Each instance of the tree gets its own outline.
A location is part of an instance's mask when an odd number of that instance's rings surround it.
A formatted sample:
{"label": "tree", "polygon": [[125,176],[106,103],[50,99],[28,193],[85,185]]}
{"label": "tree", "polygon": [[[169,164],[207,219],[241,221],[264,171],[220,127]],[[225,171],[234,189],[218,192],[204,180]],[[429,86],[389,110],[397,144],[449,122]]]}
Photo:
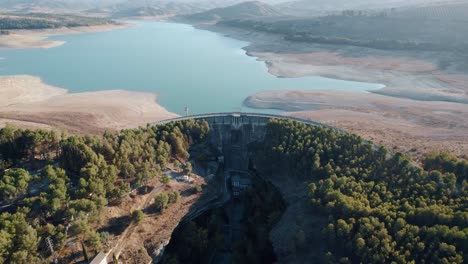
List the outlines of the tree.
{"label": "tree", "polygon": [[40,197],[41,205],[45,208],[45,212],[50,215],[53,215],[63,209],[68,202],[69,198],[67,191],[67,184],[69,180],[64,170],[62,169],[55,169],[50,165],[45,168],[43,177],[49,182],[47,192],[41,192]]}
{"label": "tree", "polygon": [[181,163],[176,159],[174,162],[174,164],[173,164],[175,169],[176,169],[177,172],[180,172]]}
{"label": "tree", "polygon": [[0,263],[36,263],[38,260],[38,253],[37,251],[40,240],[35,229],[27,222],[24,210],[19,210],[16,214],[2,213],[0,217]]}
{"label": "tree", "polygon": [[187,175],[190,175],[192,171],[192,164],[190,162],[186,162],[185,164],[183,173]]}
{"label": "tree", "polygon": [[21,169],[13,169],[7,171],[0,180],[0,192],[2,200],[9,199],[14,199],[21,195],[25,194],[29,186],[29,182],[30,182],[32,178],[27,170]]}
{"label": "tree", "polygon": [[155,198],[155,204],[156,208],[163,212],[165,208],[167,208],[169,200],[169,198],[167,194],[165,193],[159,193]]}
{"label": "tree", "polygon": [[168,203],[170,204],[177,203],[179,201],[180,197],[180,193],[178,191],[174,191],[174,192],[168,194]]}
{"label": "tree", "polygon": [[169,176],[165,174],[161,176],[160,181],[162,184],[168,184],[170,180]]}
{"label": "tree", "polygon": [[134,212],[133,210],[132,217],[133,221],[138,224],[139,223],[144,219],[144,213],[140,210],[135,210]]}
{"label": "tree", "polygon": [[79,137],[71,137],[66,139],[61,142],[61,153],[59,159],[61,168],[65,169],[70,176],[78,176],[82,168],[87,164],[91,163],[97,159],[96,153],[88,146],[84,143],[84,139]]}

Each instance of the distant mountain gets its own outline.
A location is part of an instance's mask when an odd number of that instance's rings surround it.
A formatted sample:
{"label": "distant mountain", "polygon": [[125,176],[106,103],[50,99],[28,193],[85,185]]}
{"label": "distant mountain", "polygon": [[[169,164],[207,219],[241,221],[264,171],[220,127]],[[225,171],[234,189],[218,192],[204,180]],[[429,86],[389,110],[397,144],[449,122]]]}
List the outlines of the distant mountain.
{"label": "distant mountain", "polygon": [[[461,21],[468,21],[468,1],[445,2],[432,3],[434,4],[418,7],[408,7],[394,8],[390,10],[386,10],[389,17],[402,18],[408,18],[429,20],[450,21],[458,20]],[[463,33],[466,34],[466,31]]]}
{"label": "distant mountain", "polygon": [[186,18],[196,20],[214,21],[236,19],[265,17],[280,16],[281,12],[277,9],[265,3],[256,1],[252,1],[248,2],[244,2],[230,6],[222,8],[218,8],[212,9],[207,11],[186,16]]}
{"label": "distant mountain", "polygon": [[366,0],[356,0],[352,1],[346,0],[300,0],[296,1],[292,1],[278,4],[275,8],[279,8],[282,12],[290,15],[305,16],[317,16],[331,14],[343,11],[344,10],[381,10],[393,8],[424,6],[431,5],[435,3],[446,3],[466,1],[467,0],[388,0],[384,1]]}
{"label": "distant mountain", "polygon": [[101,12],[106,13],[113,17],[129,17],[152,16],[182,15],[199,12],[206,10],[199,6],[194,4],[189,3],[173,2],[161,2],[157,3],[153,3],[146,5],[131,5],[123,4],[110,7],[102,9],[94,10],[88,10],[88,12],[93,13],[97,13]]}
{"label": "distant mountain", "polygon": [[97,14],[106,16],[125,17],[151,16],[172,15],[181,15],[200,12],[214,8],[228,6],[239,2],[241,0],[215,0],[211,1],[205,0],[0,0],[0,10],[17,12],[22,13],[66,13]]}
{"label": "distant mountain", "polygon": [[82,11],[88,9],[102,7],[118,3],[125,1],[126,0],[0,0],[0,8],[12,11],[23,12],[29,12],[48,11],[52,12],[75,11]]}

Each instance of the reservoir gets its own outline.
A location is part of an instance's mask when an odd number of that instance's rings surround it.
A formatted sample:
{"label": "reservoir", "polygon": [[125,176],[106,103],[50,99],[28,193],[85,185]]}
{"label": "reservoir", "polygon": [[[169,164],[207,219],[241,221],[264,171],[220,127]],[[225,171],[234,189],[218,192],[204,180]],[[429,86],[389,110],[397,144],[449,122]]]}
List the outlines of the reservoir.
{"label": "reservoir", "polygon": [[286,78],[278,78],[268,73],[264,63],[246,55],[242,48],[249,43],[225,37],[217,33],[196,29],[189,25],[173,23],[148,21],[131,21],[137,26],[106,32],[52,37],[51,39],[65,41],[63,46],[47,49],[0,50],[0,75],[31,75],[40,77],[48,84],[68,89],[71,93],[79,92],[120,89],[158,93],[158,102],[170,111],[182,115],[186,104],[190,109],[190,114],[238,111],[256,111],[251,109],[242,108],[242,103],[247,96],[263,90],[281,90],[330,89],[364,91],[382,87],[380,85],[337,80],[318,77]]}

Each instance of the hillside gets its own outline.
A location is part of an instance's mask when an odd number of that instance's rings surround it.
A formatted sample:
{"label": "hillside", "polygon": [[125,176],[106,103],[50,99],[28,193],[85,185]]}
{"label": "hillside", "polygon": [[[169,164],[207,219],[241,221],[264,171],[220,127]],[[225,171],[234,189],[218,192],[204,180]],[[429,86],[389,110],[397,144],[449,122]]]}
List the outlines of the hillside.
{"label": "hillside", "polygon": [[461,4],[447,4],[428,7],[419,7],[385,10],[377,12],[370,12],[362,10],[353,10],[343,11],[338,14],[321,17],[302,17],[260,18],[225,19],[219,22],[220,25],[283,35],[285,39],[294,41],[337,45],[366,47],[389,50],[442,51],[449,51],[464,52],[468,50],[468,30],[466,26],[466,19],[464,15],[468,9],[468,3]]}
{"label": "hillside", "polygon": [[42,13],[16,14],[17,13],[5,13],[0,15],[0,30],[8,30],[31,29],[45,29],[67,27],[83,27],[110,24],[117,24],[117,22],[109,19],[92,17],[71,15],[65,15]]}
{"label": "hillside", "polygon": [[[276,261],[283,263],[405,263],[430,259],[432,263],[464,263],[467,257],[468,197],[468,161],[445,153],[429,153],[419,166],[403,154],[390,155],[384,147],[376,147],[358,136],[290,120],[269,119],[265,127],[264,138],[244,146],[236,140],[236,130],[228,131],[235,137],[224,139],[232,144],[231,148],[223,142],[213,141],[222,132],[211,127],[206,120],[190,120],[121,131],[115,135],[107,131],[103,136],[71,136],[43,130],[20,130],[9,127],[0,129],[0,237],[2,241],[0,263],[38,263],[58,258],[60,263],[88,262],[100,250],[121,253],[120,260],[146,262],[160,260],[162,249],[171,239],[162,263],[206,263],[210,258],[230,259],[245,263],[269,263]],[[218,183],[225,180],[224,172],[239,166],[239,162],[247,162],[252,183],[242,195],[220,205],[215,198],[206,199],[216,207],[202,213],[192,221],[185,222],[172,234],[177,224],[202,195],[228,191]],[[180,182],[174,175],[192,175],[192,168],[207,168],[214,164],[216,175],[202,174],[209,186],[199,187],[206,181],[198,176],[189,176],[193,183]]]}
{"label": "hillside", "polygon": [[468,21],[468,3],[465,1],[455,1],[452,3],[435,3],[430,5],[418,7],[405,7],[395,8],[386,11],[388,16],[398,18],[409,18],[425,20],[437,20],[441,23],[445,23],[456,20],[461,21]]}
{"label": "hillside", "polygon": [[382,1],[364,0],[351,1],[341,0],[299,0],[297,1],[290,1],[278,4],[277,8],[281,9],[284,13],[297,16],[318,16],[339,13],[344,10],[355,10],[378,11],[393,8],[402,8],[424,6],[434,3],[440,4],[443,3],[460,2],[457,0],[410,0],[409,1],[399,0]]}
{"label": "hillside", "polygon": [[213,21],[237,19],[268,17],[280,16],[281,12],[275,8],[267,4],[261,2],[255,1],[245,2],[237,4],[232,6],[221,8],[217,8],[203,12],[185,16],[186,18],[194,20]]}
{"label": "hillside", "polygon": [[88,9],[106,6],[111,4],[115,4],[119,2],[123,2],[125,0],[4,0],[0,2],[0,9],[2,8],[7,10],[25,13],[32,12],[48,12],[57,13],[77,11],[83,11]]}
{"label": "hillside", "polygon": [[88,12],[97,13],[106,13],[113,17],[132,17],[155,16],[164,16],[179,15],[188,14],[203,11],[207,9],[199,5],[187,3],[169,2],[160,1],[146,4],[137,4],[136,2],[121,4],[100,9],[88,10]]}

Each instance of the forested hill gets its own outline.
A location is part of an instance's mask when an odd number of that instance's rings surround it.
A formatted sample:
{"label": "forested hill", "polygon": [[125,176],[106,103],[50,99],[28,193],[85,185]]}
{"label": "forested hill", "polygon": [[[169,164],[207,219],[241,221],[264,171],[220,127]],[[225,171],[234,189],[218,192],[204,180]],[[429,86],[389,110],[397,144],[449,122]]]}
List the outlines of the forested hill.
{"label": "forested hill", "polygon": [[[315,211],[314,215],[304,217],[321,217],[325,224],[318,233],[305,234],[304,241],[320,240],[319,247],[307,248],[323,257],[318,262],[344,263],[466,263],[468,256],[468,161],[443,153],[428,155],[420,168],[401,154],[390,156],[384,148],[377,149],[357,136],[287,120],[272,120],[268,126],[266,139],[259,146],[256,158],[262,161],[270,171],[292,179],[297,179],[298,184],[308,184],[310,193],[310,205]],[[37,263],[50,258],[50,252],[47,248],[47,236],[53,243],[55,251],[61,251],[72,238],[82,242],[84,252],[98,252],[106,239],[106,234],[93,229],[93,223],[99,222],[104,207],[109,203],[117,203],[129,195],[129,191],[152,179],[159,178],[168,164],[188,161],[190,145],[204,142],[210,132],[207,122],[191,120],[144,128],[124,130],[117,134],[105,133],[103,137],[85,136],[69,136],[49,131],[6,128],[0,129],[0,206],[14,204],[0,215],[0,263]],[[141,211],[136,217],[141,219]]]}
{"label": "forested hill", "polygon": [[436,153],[428,155],[424,160],[423,169],[415,166],[410,159],[399,153],[390,157],[384,147],[377,150],[357,136],[338,133],[322,128],[289,121],[273,121],[269,126],[268,133],[259,156],[263,158],[270,168],[271,172],[310,183],[309,187],[311,206],[316,209],[316,216],[322,217],[327,224],[321,228],[324,233],[308,234],[311,239],[323,239],[323,249],[309,249],[321,251],[323,258],[320,262],[343,263],[466,263],[468,259],[468,161],[454,157],[447,153]]}
{"label": "forested hill", "polygon": [[221,8],[217,8],[206,11],[185,16],[186,18],[194,20],[205,20],[203,21],[219,20],[242,19],[247,18],[272,17],[281,15],[280,11],[273,7],[265,3],[257,1],[248,1],[244,2],[230,6]]}
{"label": "forested hill", "polygon": [[88,17],[71,15],[45,14],[41,13],[21,14],[0,14],[0,30],[8,30],[31,29],[45,29],[52,28],[69,27],[92,26],[107,24],[116,24],[116,22],[112,20],[103,18]]}
{"label": "forested hill", "polygon": [[20,130],[9,128],[0,129],[0,207],[3,211],[5,206],[9,204],[17,205],[0,215],[0,263],[39,263],[51,257],[45,238],[49,237],[54,246],[54,251],[60,251],[67,246],[66,242],[73,238],[81,242],[85,252],[98,252],[109,235],[92,229],[93,223],[100,223],[102,209],[109,203],[118,204],[125,197],[129,195],[130,190],[138,187],[155,178],[161,178],[163,169],[175,159],[185,161],[188,157],[187,149],[191,144],[202,140],[208,132],[208,124],[204,122],[187,121],[142,129],[123,130],[118,136],[107,132],[103,137],[86,136],[82,137],[61,135],[52,131],[34,130]]}

